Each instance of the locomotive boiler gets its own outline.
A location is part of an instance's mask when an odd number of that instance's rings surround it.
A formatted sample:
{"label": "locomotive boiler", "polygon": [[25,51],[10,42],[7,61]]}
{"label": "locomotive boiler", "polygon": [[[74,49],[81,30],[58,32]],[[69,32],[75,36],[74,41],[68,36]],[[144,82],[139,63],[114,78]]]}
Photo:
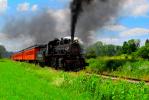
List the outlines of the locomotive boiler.
{"label": "locomotive boiler", "polygon": [[26,61],[31,62],[38,63],[42,66],[46,65],[49,66],[53,67],[57,69],[72,70],[83,69],[88,64],[85,61],[85,59],[82,52],[83,51],[78,41],[79,40],[75,40],[71,41],[72,40],[67,38],[64,38],[60,39],[54,39],[53,41],[49,41],[49,43],[42,45],[36,45],[25,49],[19,52],[15,53],[11,56],[12,59],[16,61]]}

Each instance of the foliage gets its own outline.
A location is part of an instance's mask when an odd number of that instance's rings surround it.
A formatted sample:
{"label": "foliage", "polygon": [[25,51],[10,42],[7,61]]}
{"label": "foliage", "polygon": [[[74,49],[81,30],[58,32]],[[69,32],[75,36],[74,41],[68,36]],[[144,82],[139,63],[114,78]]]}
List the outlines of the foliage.
{"label": "foliage", "polygon": [[[87,59],[99,57],[110,56],[110,57],[115,56],[126,55],[130,56],[135,59],[138,58],[136,59],[141,59],[141,58],[145,59],[149,59],[149,40],[147,39],[144,46],[140,47],[140,40],[134,39],[132,39],[124,42],[122,47],[120,46],[112,45],[110,44],[106,45],[108,44],[104,44],[101,42],[97,42],[94,44],[90,46],[86,49],[86,53],[85,55]],[[126,56],[125,56],[126,58],[128,57]]]}
{"label": "foliage", "polygon": [[143,46],[136,52],[136,56],[146,59],[149,59],[149,40],[147,39],[145,43],[145,46]]}
{"label": "foliage", "polygon": [[122,49],[122,53],[125,54],[132,54],[132,53],[137,51],[140,46],[140,40],[131,39],[131,41],[130,39],[127,43],[126,40],[123,44]]}
{"label": "foliage", "polygon": [[147,39],[145,43],[145,46],[149,46],[149,39]]}
{"label": "foliage", "polygon": [[98,42],[90,46],[86,49],[86,57],[89,58],[94,58],[100,56],[113,56],[119,54],[121,50],[121,47],[120,46],[116,46],[111,44],[107,45],[108,44],[103,44],[102,42],[98,41]]}
{"label": "foliage", "polygon": [[104,72],[105,71],[109,72],[117,70],[119,67],[123,66],[126,62],[131,61],[132,62],[136,60],[131,58],[133,57],[129,56],[123,55],[122,56],[108,57],[99,57],[95,59],[91,58],[93,59],[88,59],[87,61],[89,64],[88,68],[87,66],[87,71],[91,72],[100,73]]}
{"label": "foliage", "polygon": [[129,56],[125,57],[127,56],[121,56],[117,57],[102,57],[102,60],[101,58],[91,59],[88,60],[89,65],[86,69],[87,72],[94,73],[105,73],[105,72],[109,74],[113,74],[113,75],[126,77],[137,78],[148,80],[149,80],[149,74],[148,76],[149,70],[149,62],[148,60],[140,59],[134,59],[133,57]]}
{"label": "foliage", "polygon": [[96,54],[94,49],[92,48],[88,48],[85,56],[87,57],[85,58],[96,58]]}
{"label": "foliage", "polygon": [[109,44],[103,44],[103,43],[99,41],[94,44],[90,46],[86,49],[86,57],[89,58],[95,58],[99,56],[114,56],[123,54],[127,54],[129,55],[135,52],[139,49],[140,45],[140,40],[134,39],[132,39],[130,40],[126,42],[126,41],[124,42],[122,47],[120,46]]}
{"label": "foliage", "polygon": [[65,89],[71,93],[75,91],[75,93],[80,94],[78,95],[83,95],[85,99],[90,100],[147,100],[149,99],[149,95],[148,94],[149,90],[148,86],[144,86],[146,85],[142,82],[141,82],[138,84],[134,84],[121,81],[118,81],[114,82],[111,80],[110,79],[106,80],[94,75],[89,76],[83,75],[71,80],[67,79],[67,80],[63,82],[65,82],[61,87]]}
{"label": "foliage", "polygon": [[2,58],[6,52],[6,50],[4,46],[0,45],[0,58]]}
{"label": "foliage", "polygon": [[138,56],[145,59],[149,59],[149,45],[147,46],[143,46],[136,52],[136,56]]}
{"label": "foliage", "polygon": [[89,66],[87,67],[87,71],[92,72],[99,73],[103,72],[106,67],[106,65],[105,61],[100,61],[102,60],[97,61],[97,59],[90,59],[88,60]]}
{"label": "foliage", "polygon": [[140,61],[132,62],[128,62],[122,66],[120,67],[119,68],[117,71],[112,72],[112,74],[120,76],[122,76],[127,77],[125,76],[129,77],[142,79],[149,80],[149,74],[148,76],[149,70],[149,66],[148,68],[149,64],[149,61],[141,60]]}
{"label": "foliage", "polygon": [[9,58],[12,53],[13,52],[8,52],[4,46],[2,45],[0,45],[0,58]]}

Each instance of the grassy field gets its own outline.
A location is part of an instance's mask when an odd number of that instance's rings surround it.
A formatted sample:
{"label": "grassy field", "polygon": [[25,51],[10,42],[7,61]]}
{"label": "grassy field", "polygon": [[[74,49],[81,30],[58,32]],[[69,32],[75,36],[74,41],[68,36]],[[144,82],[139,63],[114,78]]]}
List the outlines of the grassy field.
{"label": "grassy field", "polygon": [[134,84],[122,81],[113,81],[109,79],[106,80],[96,76],[92,75],[93,76],[88,76],[81,72],[76,73],[70,72],[57,71],[49,68],[41,68],[41,67],[26,63],[14,62],[13,62],[9,60],[0,60],[0,100],[53,100],[113,100],[149,100],[149,87],[147,86],[142,82],[138,84]]}
{"label": "grassy field", "polygon": [[[52,85],[41,77],[37,77],[35,73],[30,72],[30,68],[25,65],[26,64],[16,63],[9,61],[2,60],[0,63],[0,98],[5,100],[6,99],[10,100],[15,99],[13,100],[19,99],[17,100],[24,99],[43,99],[47,98],[51,99],[58,98],[60,94],[58,94],[56,89],[52,87]],[[53,91],[48,91],[51,90]],[[49,95],[50,94],[52,95]]]}
{"label": "grassy field", "polygon": [[86,71],[90,72],[91,73],[106,73],[118,76],[128,77],[133,78],[137,78],[145,80],[149,80],[149,61],[141,59],[139,60],[133,60],[130,58],[131,59],[127,59],[121,58],[123,59],[118,58],[110,57],[112,58],[105,57],[107,58],[104,58],[100,59],[102,58],[90,59],[88,61],[90,66],[89,67],[88,66]]}
{"label": "grassy field", "polygon": [[140,61],[142,60],[135,62],[128,62],[119,68],[115,71],[114,70],[111,74],[120,76],[124,76],[129,77],[141,79],[145,80],[149,80],[149,61],[142,61],[144,60]]}

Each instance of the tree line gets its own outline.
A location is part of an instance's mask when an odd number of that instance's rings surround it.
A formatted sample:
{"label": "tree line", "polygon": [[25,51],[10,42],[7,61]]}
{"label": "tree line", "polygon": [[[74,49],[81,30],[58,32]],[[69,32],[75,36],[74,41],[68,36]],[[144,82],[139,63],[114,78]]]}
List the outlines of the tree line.
{"label": "tree line", "polygon": [[105,44],[100,41],[96,42],[95,44],[91,45],[88,47],[87,47],[85,51],[86,51],[85,56],[88,58],[94,58],[100,56],[118,56],[123,54],[130,55],[137,57],[140,57],[145,59],[149,59],[149,40],[148,38],[143,46],[140,45],[140,43],[141,41],[137,39],[130,39],[132,40],[124,41],[122,46],[115,45],[111,44]]}
{"label": "tree line", "polygon": [[0,45],[0,58],[6,58],[11,57],[9,56],[13,53],[12,52],[8,52],[4,46],[2,45]]}

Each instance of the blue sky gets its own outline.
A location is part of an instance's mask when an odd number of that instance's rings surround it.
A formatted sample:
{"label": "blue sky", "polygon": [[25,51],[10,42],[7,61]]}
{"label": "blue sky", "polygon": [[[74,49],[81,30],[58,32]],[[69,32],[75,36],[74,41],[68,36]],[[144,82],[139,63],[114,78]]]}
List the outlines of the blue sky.
{"label": "blue sky", "polygon": [[[122,13],[120,17],[115,24],[112,25],[112,24],[106,26],[101,30],[95,32],[96,34],[96,40],[102,41],[106,43],[111,43],[119,45],[122,45],[123,41],[126,41],[132,38],[142,40],[142,44],[148,37],[149,39],[149,0],[126,0],[127,4],[124,6],[124,10],[120,12]],[[70,0],[0,0],[0,30],[5,22],[5,16],[21,15],[23,14],[27,16],[36,12],[41,9],[48,8],[58,10],[62,10],[69,7],[69,4]],[[0,44],[5,45],[7,49],[7,50],[12,51],[18,50],[21,48],[21,44],[17,44],[19,40],[17,41],[12,40],[8,40],[4,33],[1,32],[1,29],[0,32]],[[14,42],[14,46],[10,45]]]}
{"label": "blue sky", "polygon": [[[7,5],[7,9],[5,9],[5,10],[2,14],[2,16],[0,16],[0,24],[4,23],[3,22],[3,17],[5,16],[18,15],[25,14],[23,15],[27,15],[33,12],[29,11],[31,10],[31,7],[35,6],[33,5],[37,5],[37,7],[38,11],[40,9],[48,8],[48,7],[52,9],[62,9],[66,7],[67,5],[68,7],[68,1],[70,0],[7,0]],[[26,11],[18,11],[18,6],[22,4],[22,6],[26,4],[24,3],[30,4],[25,7],[30,7],[26,9],[28,10]],[[6,0],[0,0],[1,1],[6,1]]]}

